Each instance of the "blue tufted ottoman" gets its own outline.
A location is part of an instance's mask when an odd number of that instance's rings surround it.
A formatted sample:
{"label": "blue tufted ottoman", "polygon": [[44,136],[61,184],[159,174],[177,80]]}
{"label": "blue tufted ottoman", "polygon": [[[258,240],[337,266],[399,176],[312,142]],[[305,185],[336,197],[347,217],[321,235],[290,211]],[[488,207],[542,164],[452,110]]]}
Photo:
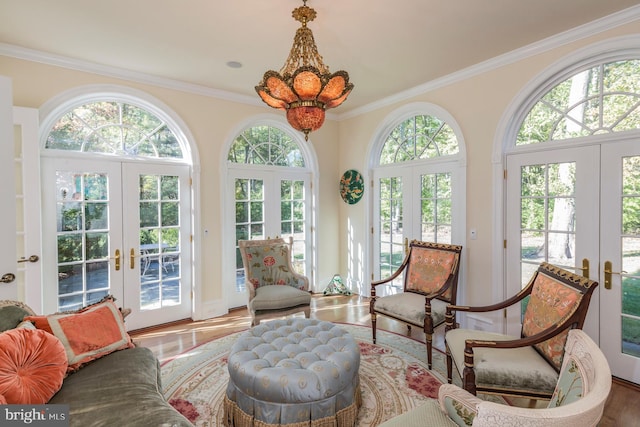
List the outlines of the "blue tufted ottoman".
{"label": "blue tufted ottoman", "polygon": [[294,427],[312,426],[317,427],[329,426],[348,427],[355,426],[358,410],[362,402],[359,381],[360,350],[353,337],[342,328],[332,323],[313,319],[295,319],[275,320],[256,326],[241,334],[231,349],[228,361],[229,381],[224,401],[225,420],[226,426],[243,427],[254,426],[258,427],[279,425]]}

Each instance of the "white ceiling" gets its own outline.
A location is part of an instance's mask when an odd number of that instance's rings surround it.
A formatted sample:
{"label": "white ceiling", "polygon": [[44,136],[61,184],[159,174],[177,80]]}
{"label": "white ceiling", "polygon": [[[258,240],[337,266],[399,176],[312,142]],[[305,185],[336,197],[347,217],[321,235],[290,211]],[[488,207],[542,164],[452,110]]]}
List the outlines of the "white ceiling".
{"label": "white ceiling", "polygon": [[[105,66],[147,74],[150,80],[157,78],[169,79],[225,93],[244,95],[261,103],[253,89],[267,69],[279,71],[289,53],[295,32],[300,24],[291,17],[291,10],[303,4],[300,0],[0,0],[0,52],[22,48],[38,51],[29,54],[48,53],[73,65],[86,64],[97,70]],[[313,31],[318,49],[331,71],[347,70],[355,87],[347,102],[334,111],[339,114],[383,99],[517,49],[616,13],[639,15],[639,8],[627,9],[640,4],[639,0],[308,0],[307,5],[315,9],[319,16],[308,25]],[[242,68],[231,68],[226,64],[230,61],[241,62]]]}

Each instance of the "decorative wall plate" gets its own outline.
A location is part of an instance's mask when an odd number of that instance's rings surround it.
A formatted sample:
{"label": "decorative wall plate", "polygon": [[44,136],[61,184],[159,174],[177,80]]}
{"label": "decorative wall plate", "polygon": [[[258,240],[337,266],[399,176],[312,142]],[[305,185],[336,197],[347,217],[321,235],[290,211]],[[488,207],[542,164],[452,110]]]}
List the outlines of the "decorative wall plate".
{"label": "decorative wall plate", "polygon": [[364,180],[361,174],[357,171],[352,169],[353,170],[347,170],[342,176],[340,182],[340,194],[344,202],[350,204],[355,204],[361,199],[364,193]]}

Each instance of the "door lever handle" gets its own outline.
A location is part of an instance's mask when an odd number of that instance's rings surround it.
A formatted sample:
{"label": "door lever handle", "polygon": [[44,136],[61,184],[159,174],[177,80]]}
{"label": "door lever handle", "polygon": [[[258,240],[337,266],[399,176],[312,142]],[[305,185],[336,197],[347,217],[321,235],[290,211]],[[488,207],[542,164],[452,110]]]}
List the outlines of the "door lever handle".
{"label": "door lever handle", "polygon": [[621,272],[616,272],[612,271],[612,262],[610,261],[606,261],[604,265],[604,276],[605,280],[604,281],[604,285],[605,289],[611,289],[612,284],[611,283],[611,278],[612,274],[618,274],[616,275],[626,274],[627,272],[623,270],[619,271]]}
{"label": "door lever handle", "polygon": [[114,257],[110,258],[113,259],[115,259],[115,270],[118,271],[120,270],[121,264],[121,254],[119,249],[116,249],[115,252]]}
{"label": "door lever handle", "polygon": [[5,273],[0,279],[0,283],[10,283],[14,281],[16,277],[15,274],[11,273]]}
{"label": "door lever handle", "polygon": [[590,272],[590,267],[589,260],[586,258],[585,257],[582,261],[582,267],[574,267],[578,270],[581,270],[582,272],[582,276],[586,278],[589,278]]}
{"label": "door lever handle", "polygon": [[39,261],[39,257],[36,255],[32,255],[27,258],[21,257],[21,259],[17,260],[17,263],[23,263],[27,262],[34,263],[38,261]]}

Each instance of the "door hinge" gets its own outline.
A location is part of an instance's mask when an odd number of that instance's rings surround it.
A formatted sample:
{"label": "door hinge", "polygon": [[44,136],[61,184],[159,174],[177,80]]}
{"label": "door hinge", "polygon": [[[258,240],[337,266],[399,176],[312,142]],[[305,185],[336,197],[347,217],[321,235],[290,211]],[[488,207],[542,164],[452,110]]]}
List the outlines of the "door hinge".
{"label": "door hinge", "polygon": [[192,187],[193,185],[193,180],[190,176],[189,181],[189,186]]}
{"label": "door hinge", "polygon": [[372,225],[371,229],[371,233],[373,236],[374,232],[374,228]]}
{"label": "door hinge", "polygon": [[503,248],[506,249],[507,247],[507,240],[505,240],[507,239],[503,240]]}
{"label": "door hinge", "polygon": [[507,177],[507,170],[505,170],[507,169],[503,170],[503,177],[506,181]]}
{"label": "door hinge", "polygon": [[503,315],[504,319],[507,319],[507,309],[503,309]]}
{"label": "door hinge", "polygon": [[190,242],[192,243],[194,238],[193,234],[191,234],[190,237]]}

